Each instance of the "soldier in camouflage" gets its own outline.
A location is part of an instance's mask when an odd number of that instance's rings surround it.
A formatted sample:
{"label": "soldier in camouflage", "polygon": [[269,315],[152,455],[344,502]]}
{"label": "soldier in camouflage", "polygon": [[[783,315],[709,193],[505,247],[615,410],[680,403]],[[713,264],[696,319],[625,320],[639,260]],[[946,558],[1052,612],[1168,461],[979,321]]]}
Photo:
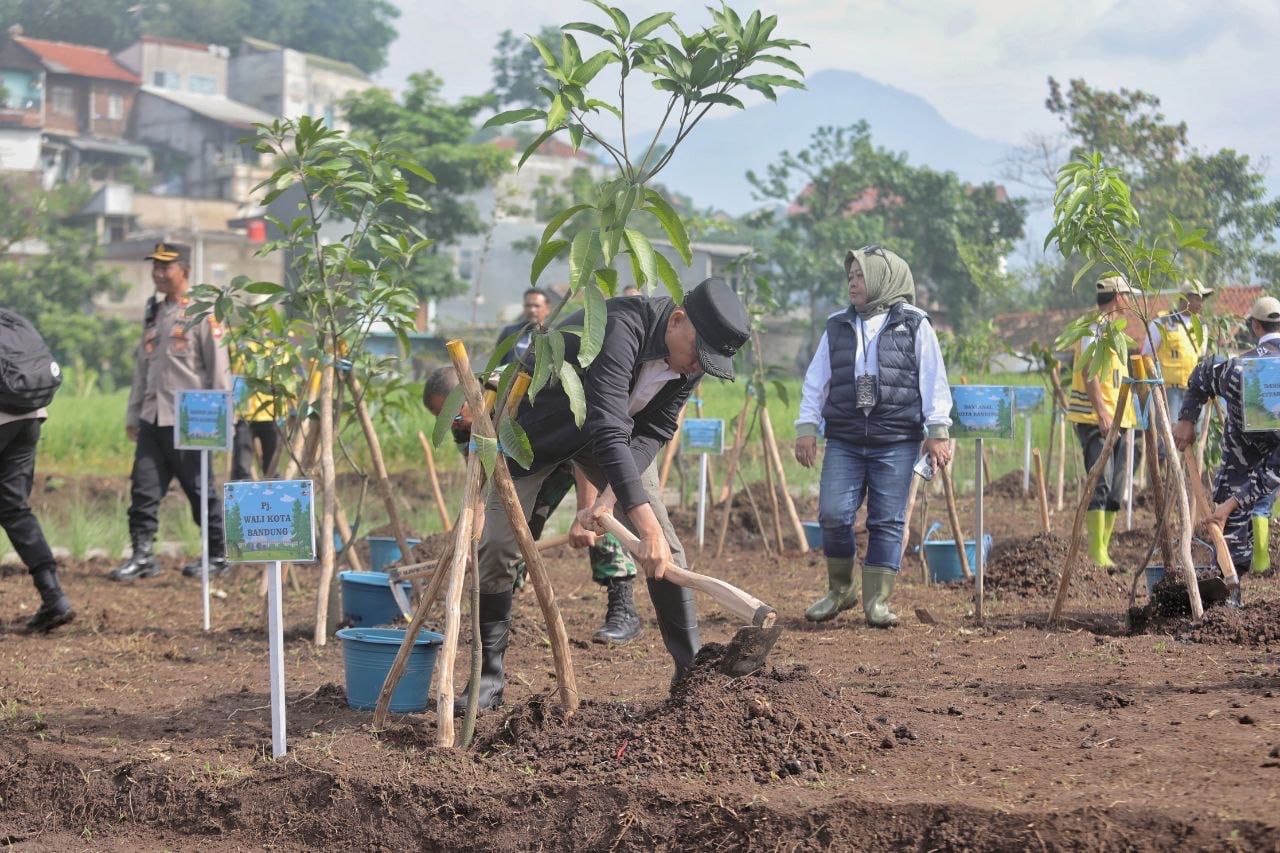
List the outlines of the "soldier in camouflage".
{"label": "soldier in camouflage", "polygon": [[1257,346],[1251,351],[1219,363],[1207,359],[1197,364],[1190,377],[1185,398],[1174,433],[1174,441],[1181,451],[1192,444],[1202,407],[1212,398],[1220,398],[1226,405],[1226,421],[1223,435],[1222,466],[1215,476],[1213,498],[1215,509],[1213,518],[1222,528],[1238,576],[1249,572],[1254,546],[1251,512],[1254,505],[1274,492],[1280,484],[1280,431],[1246,431],[1242,382],[1243,364],[1246,360],[1280,356],[1280,300],[1267,296],[1256,300],[1246,318],[1249,328],[1258,340]]}
{"label": "soldier in camouflage", "polygon": [[[608,589],[608,603],[604,622],[594,635],[593,640],[600,643],[624,644],[640,634],[640,621],[634,605],[632,590],[637,571],[635,562],[619,541],[611,535],[603,535],[588,549],[593,580]],[[544,481],[537,495],[529,521],[530,532],[535,540],[540,538],[547,520],[576,483],[575,467],[571,461],[557,467]],[[453,368],[445,366],[433,371],[428,377],[423,390],[423,405],[434,415],[439,416],[449,393],[458,382]],[[465,404],[451,427],[459,450],[465,455],[470,441],[470,414]],[[516,589],[522,588],[527,571],[522,561],[516,569]]]}

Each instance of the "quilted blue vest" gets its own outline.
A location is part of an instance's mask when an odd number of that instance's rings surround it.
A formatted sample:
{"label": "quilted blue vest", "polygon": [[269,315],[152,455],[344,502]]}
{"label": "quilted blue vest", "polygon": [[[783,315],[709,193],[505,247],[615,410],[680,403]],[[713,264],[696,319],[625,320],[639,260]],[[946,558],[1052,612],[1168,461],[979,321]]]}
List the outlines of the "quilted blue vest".
{"label": "quilted blue vest", "polygon": [[831,377],[828,393],[823,409],[826,437],[863,445],[882,445],[905,441],[919,441],[926,437],[915,347],[917,329],[928,318],[925,313],[898,303],[891,308],[877,342],[879,398],[876,406],[867,413],[856,406],[855,371],[855,356],[860,346],[857,316],[852,307],[828,319],[826,329],[830,353]]}

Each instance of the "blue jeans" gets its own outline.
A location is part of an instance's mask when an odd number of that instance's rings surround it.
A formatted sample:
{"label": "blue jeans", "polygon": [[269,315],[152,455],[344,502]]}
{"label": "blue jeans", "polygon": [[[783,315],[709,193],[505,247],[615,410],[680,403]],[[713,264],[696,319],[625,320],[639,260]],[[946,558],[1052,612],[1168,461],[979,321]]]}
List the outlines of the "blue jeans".
{"label": "blue jeans", "polygon": [[1277,497],[1280,492],[1272,492],[1259,500],[1252,509],[1251,515],[1255,517],[1270,517],[1272,514],[1272,509]]}
{"label": "blue jeans", "polygon": [[822,532],[824,554],[829,557],[853,557],[855,553],[853,526],[857,512],[865,501],[867,508],[868,547],[862,564],[897,571],[900,565],[907,498],[912,477],[912,468],[920,452],[920,441],[910,441],[874,446],[858,445],[828,437],[824,455],[819,498],[819,520]]}

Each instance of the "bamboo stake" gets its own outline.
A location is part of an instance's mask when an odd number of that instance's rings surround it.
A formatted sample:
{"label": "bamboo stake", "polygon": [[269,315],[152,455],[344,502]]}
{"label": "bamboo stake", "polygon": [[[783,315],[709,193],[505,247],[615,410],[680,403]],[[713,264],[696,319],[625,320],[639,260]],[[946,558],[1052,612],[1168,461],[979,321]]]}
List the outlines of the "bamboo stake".
{"label": "bamboo stake", "polygon": [[780,554],[785,550],[781,522],[781,517],[773,481],[772,469],[767,448],[767,443],[762,428],[761,435],[761,441],[763,456],[763,464],[770,508],[772,513],[773,524],[777,547]]}
{"label": "bamboo stake", "polygon": [[900,556],[900,561],[905,558],[909,542],[909,530],[919,490],[919,485],[922,478],[913,471],[906,506],[906,514],[903,527],[903,535]]}
{"label": "bamboo stake", "polygon": [[[1203,607],[1198,585],[1191,548],[1191,542],[1193,529],[1189,501],[1188,485],[1181,466],[1172,458],[1169,469],[1172,473],[1176,486],[1175,493],[1178,503],[1178,511],[1182,526],[1179,539],[1179,556],[1181,560],[1184,579],[1191,603],[1193,620],[1199,621],[1203,616]],[[1173,453],[1174,444],[1167,406],[1162,386],[1156,386],[1153,396],[1161,437]]]}
{"label": "bamboo stake", "polygon": [[1033,449],[1032,453],[1037,483],[1037,493],[1043,532],[1047,533],[1051,530],[1042,459],[1038,449]]}
{"label": "bamboo stake", "polygon": [[[455,532],[455,547],[447,572],[448,583],[445,598],[445,617],[444,642],[438,657],[437,696],[437,747],[455,747],[454,711],[453,707],[455,694],[454,680],[455,660],[459,643],[461,620],[460,607],[466,563],[469,555],[475,518],[475,506],[481,494],[480,485],[483,478],[479,454],[473,454],[468,463],[468,476],[463,498],[463,505]],[[416,633],[406,633],[402,649],[407,645],[411,649]],[[390,693],[383,684],[389,704]],[[480,471],[479,475],[471,471],[473,467]]]}
{"label": "bamboo stake", "polygon": [[466,749],[471,745],[478,713],[479,691],[481,685],[483,662],[483,653],[481,633],[479,580],[478,571],[478,542],[473,538],[470,559],[471,569],[471,606],[472,610],[471,637],[471,670],[468,685],[468,702],[459,739],[460,748]]}
{"label": "bamboo stake", "polygon": [[926,586],[930,584],[930,574],[928,565],[927,554],[924,542],[928,517],[929,497],[929,489],[924,487],[921,491],[921,500],[922,504],[919,522],[920,545],[919,550],[922,572],[922,583]]}
{"label": "bamboo stake", "polygon": [[687,406],[681,408],[678,417],[675,431],[667,447],[667,452],[661,468],[659,480],[659,492],[665,490],[672,465],[678,449],[681,431]]}
{"label": "bamboo stake", "polygon": [[[1153,390],[1148,389],[1145,394],[1147,409],[1147,428],[1143,430],[1144,452],[1149,488],[1155,499],[1154,509],[1157,517],[1163,522],[1157,528],[1157,541],[1161,554],[1162,565],[1168,568],[1175,564],[1167,530],[1169,525],[1163,523],[1167,515],[1169,500],[1160,470],[1159,441],[1157,437],[1157,419],[1154,411]],[[1150,356],[1138,358],[1135,364],[1135,377],[1144,380],[1155,373],[1155,366]]]}
{"label": "bamboo stake", "polygon": [[[493,485],[521,551],[545,621],[551,646],[561,707],[567,717],[576,711],[580,701],[567,634],[543,560],[530,531],[504,456],[498,453],[493,469]],[[455,339],[446,344],[471,411],[486,411],[482,390],[473,373],[463,343]],[[506,416],[513,416],[531,377],[522,371],[516,378],[509,392]],[[473,420],[473,434],[489,437],[496,437],[494,422],[484,417]]]}
{"label": "bamboo stake", "polygon": [[1110,429],[1104,442],[1100,456],[1089,471],[1081,492],[1073,523],[1068,554],[1061,573],[1059,585],[1054,604],[1048,620],[1049,626],[1058,623],[1082,540],[1081,532],[1090,499],[1105,466],[1111,464],[1111,455],[1120,434],[1131,386],[1122,383]]}
{"label": "bamboo stake", "polygon": [[727,530],[732,513],[732,484],[738,468],[738,462],[746,437],[746,426],[748,418],[748,411],[751,400],[750,396],[744,394],[744,402],[738,418],[734,440],[729,457],[727,471],[724,483],[724,495],[722,499],[725,503],[722,515],[715,555],[715,560],[720,558],[726,542]]}
{"label": "bamboo stake", "polygon": [[784,468],[774,435],[768,410],[766,406],[761,406],[760,411],[762,428],[766,441],[766,449],[769,459],[775,467],[777,480],[782,494],[782,498],[795,535],[798,539],[799,549],[802,554],[808,553],[809,549],[803,527],[797,513],[794,502],[789,493]]}
{"label": "bamboo stake", "polygon": [[333,536],[336,520],[336,474],[334,458],[334,421],[335,359],[327,359],[321,369],[320,406],[320,440],[321,486],[323,490],[323,502],[319,549],[320,555],[320,572],[316,603],[316,610],[313,641],[316,646],[325,646],[327,639],[327,622],[330,593],[335,567],[335,560]]}
{"label": "bamboo stake", "polygon": [[357,416],[370,451],[376,485],[380,492],[389,517],[390,523],[404,560],[411,561],[412,555],[404,525],[401,518],[377,433],[359,382],[352,373],[348,372],[346,378],[347,385],[355,401]]}
{"label": "bamboo stake", "polygon": [[762,546],[767,556],[771,556],[772,552],[769,543],[768,534],[765,527],[763,517],[748,483],[741,470],[738,470],[738,477],[743,489],[746,494],[761,537]]}
{"label": "bamboo stake", "polygon": [[430,443],[422,431],[418,431],[418,438],[423,449],[426,462],[429,480],[438,512],[440,516],[443,530],[447,532],[452,529],[452,520],[448,513],[443,496],[436,469],[433,450]]}
{"label": "bamboo stake", "polygon": [[[973,574],[968,562],[962,530],[960,526],[959,518],[950,470],[950,466],[942,466],[940,470],[950,526],[961,567],[965,578],[972,579]],[[924,546],[922,540],[922,551]]]}
{"label": "bamboo stake", "polygon": [[1068,454],[1066,446],[1067,426],[1067,419],[1063,414],[1058,421],[1059,442],[1061,449],[1058,461],[1056,489],[1056,511],[1061,513],[1064,509],[1065,465]]}

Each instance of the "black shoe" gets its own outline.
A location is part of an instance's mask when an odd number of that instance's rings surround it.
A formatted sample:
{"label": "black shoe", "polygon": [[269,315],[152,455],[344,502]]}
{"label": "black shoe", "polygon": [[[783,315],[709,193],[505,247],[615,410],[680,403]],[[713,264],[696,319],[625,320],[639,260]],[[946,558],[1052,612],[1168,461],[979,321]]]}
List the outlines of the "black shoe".
{"label": "black shoe", "polygon": [[622,644],[629,642],[640,634],[641,623],[635,608],[633,597],[633,579],[629,577],[608,579],[608,604],[603,626],[592,636],[595,643]]}
{"label": "black shoe", "polygon": [[[504,657],[510,638],[512,592],[493,594],[482,593],[480,597],[480,635],[482,647],[482,666],[477,708],[482,712],[496,709],[502,705],[505,685]],[[470,686],[464,688],[454,700],[454,716],[462,716],[466,713]]]}
{"label": "black shoe", "polygon": [[153,551],[153,539],[149,537],[136,537],[133,542],[133,549],[131,558],[124,564],[114,569],[108,574],[108,578],[114,581],[130,581],[152,577],[161,573],[161,568],[155,559]]}
{"label": "black shoe", "polygon": [[[208,573],[210,578],[221,576],[231,572],[231,566],[224,557],[210,559]],[[200,577],[202,564],[200,559],[184,565],[182,571],[183,577],[196,578]]]}
{"label": "black shoe", "polygon": [[47,633],[58,627],[71,622],[75,619],[76,613],[68,599],[63,594],[51,603],[44,603],[26,625],[28,631],[35,633]]}

